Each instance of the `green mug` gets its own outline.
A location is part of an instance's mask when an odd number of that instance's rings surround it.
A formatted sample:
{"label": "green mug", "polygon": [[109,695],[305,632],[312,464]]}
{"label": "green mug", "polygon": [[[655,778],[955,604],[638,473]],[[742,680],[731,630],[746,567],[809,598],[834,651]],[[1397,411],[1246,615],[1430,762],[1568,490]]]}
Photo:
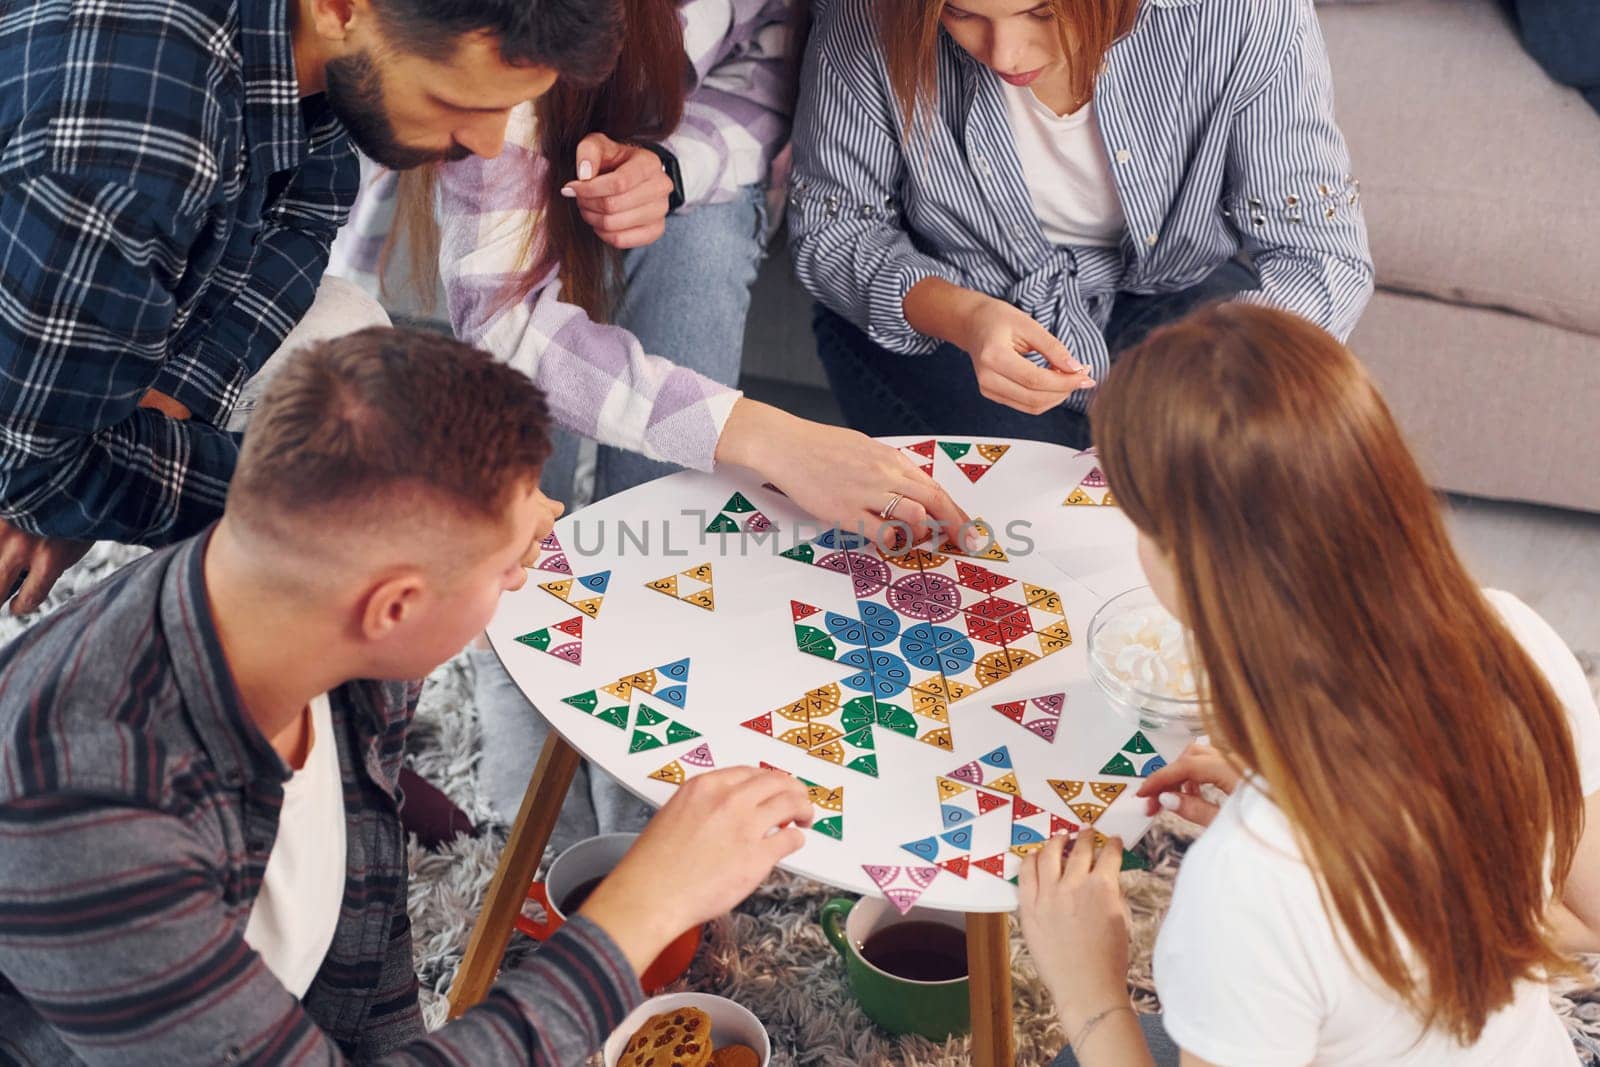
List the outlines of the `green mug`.
{"label": "green mug", "polygon": [[885,900],[878,898],[834,898],[823,905],[819,918],[825,934],[843,957],[851,989],[867,1015],[882,1028],[894,1034],[917,1034],[936,1041],[970,1032],[969,980],[966,976],[942,981],[920,981],[902,977],[879,968],[862,956],[862,945],[874,934],[892,925],[908,922],[936,923],[954,928],[965,935],[964,915],[914,908],[902,916]]}

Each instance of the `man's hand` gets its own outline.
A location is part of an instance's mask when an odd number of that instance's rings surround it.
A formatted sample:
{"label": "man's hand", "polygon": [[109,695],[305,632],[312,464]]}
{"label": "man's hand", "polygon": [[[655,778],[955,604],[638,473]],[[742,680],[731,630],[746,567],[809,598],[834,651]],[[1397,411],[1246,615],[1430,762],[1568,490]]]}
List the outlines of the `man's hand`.
{"label": "man's hand", "polygon": [[581,215],[602,241],[622,250],[648,245],[663,236],[674,182],[665,172],[659,157],[646,148],[618,143],[601,133],[591,133],[580,142],[576,151],[578,180],[565,184],[561,195],[576,200]]}
{"label": "man's hand", "polygon": [[811,824],[813,807],[805,786],[785,773],[748,767],[732,767],[693,777],[662,807],[615,869],[594,891],[579,912],[604,929],[640,974],[680,934],[732,909],[754,890],[778,862],[804,845],[803,827]]}
{"label": "man's hand", "polygon": [[84,555],[92,543],[39,537],[19,530],[0,520],[0,606],[9,600],[12,614],[20,616],[36,611],[42,604],[60,575]]}

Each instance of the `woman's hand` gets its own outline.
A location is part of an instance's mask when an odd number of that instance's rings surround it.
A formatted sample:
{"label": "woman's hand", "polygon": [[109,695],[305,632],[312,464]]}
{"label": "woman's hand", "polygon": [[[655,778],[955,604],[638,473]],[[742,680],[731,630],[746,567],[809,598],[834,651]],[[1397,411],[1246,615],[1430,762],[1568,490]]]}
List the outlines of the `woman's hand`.
{"label": "woman's hand", "polygon": [[[963,537],[968,552],[982,550],[988,539],[974,528],[971,519],[941,487],[898,450],[854,431],[803,420],[770,406],[742,398],[735,405],[717,446],[716,459],[752,468],[825,526],[861,532],[889,550],[904,549],[907,533],[913,545],[937,534],[941,539]],[[896,493],[901,496],[888,523],[881,515]]]}
{"label": "woman's hand", "polygon": [[1087,1019],[1130,1002],[1125,981],[1129,964],[1129,924],[1118,878],[1124,849],[1119,838],[1111,838],[1097,851],[1093,846],[1093,833],[1085,830],[1067,852],[1068,836],[1058,835],[1023,860],[1019,874],[1020,924],[1031,956],[1056,1002],[1057,1010],[1068,1035],[1076,1034]]}
{"label": "woman's hand", "polygon": [[1188,746],[1178,759],[1152,774],[1141,783],[1136,795],[1147,798],[1147,814],[1153,815],[1164,809],[1173,811],[1185,819],[1203,826],[1209,825],[1220,811],[1219,806],[1206,799],[1200,792],[1200,786],[1209,784],[1230,795],[1238,785],[1241,775],[1235,767],[1220,751],[1206,744],[1195,742]]}
{"label": "woman's hand", "polygon": [[562,187],[562,196],[576,200],[581,215],[603,242],[624,250],[651,244],[663,235],[674,183],[665,172],[659,157],[644,147],[618,143],[601,133],[591,133],[580,142],[575,153],[578,178]]}
{"label": "woman's hand", "polygon": [[[982,396],[1034,416],[1058,406],[1077,390],[1095,387],[1095,382],[1061,342],[1035,320],[1008,302],[931,277],[918,283],[907,293],[903,304],[908,323],[918,331],[956,345],[971,357]],[[1046,369],[1026,357],[1035,352],[1050,365]]]}

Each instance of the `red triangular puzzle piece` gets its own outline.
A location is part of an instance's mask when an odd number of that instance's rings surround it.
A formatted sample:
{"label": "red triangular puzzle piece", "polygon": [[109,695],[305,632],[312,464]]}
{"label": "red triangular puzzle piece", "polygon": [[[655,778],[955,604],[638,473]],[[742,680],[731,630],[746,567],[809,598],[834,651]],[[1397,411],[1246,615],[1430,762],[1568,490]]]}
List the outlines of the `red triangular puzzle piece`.
{"label": "red triangular puzzle piece", "polygon": [[564,622],[555,624],[555,629],[558,629],[575,637],[582,637],[582,630],[583,616],[578,616]]}
{"label": "red triangular puzzle piece", "polygon": [[991,465],[985,464],[976,464],[958,463],[957,466],[968,478],[970,482],[975,483],[986,473],[991,469]]}
{"label": "red triangular puzzle piece", "polygon": [[976,867],[989,873],[998,878],[1004,878],[1004,872],[1006,853],[1001,853],[987,858],[972,861],[972,866]]}
{"label": "red triangular puzzle piece", "polygon": [[962,879],[966,879],[968,875],[969,863],[969,857],[961,856],[937,864],[942,869]]}
{"label": "red triangular puzzle piece", "polygon": [[794,621],[799,621],[817,613],[820,609],[802,602],[791,600],[792,617]]}
{"label": "red triangular puzzle piece", "polygon": [[904,446],[919,455],[932,459],[935,453],[935,441],[931,439],[906,446]]}
{"label": "red triangular puzzle piece", "polygon": [[1006,806],[1009,802],[1009,797],[984,791],[980,789],[978,793],[979,815],[986,814]]}
{"label": "red triangular puzzle piece", "polygon": [[1007,718],[1022,725],[1026,706],[1026,701],[1014,701],[992,706]]}
{"label": "red triangular puzzle piece", "polygon": [[1049,836],[1054,837],[1063,832],[1070,834],[1080,831],[1079,825],[1052,813],[1050,820]]}
{"label": "red triangular puzzle piece", "polygon": [[770,712],[746,721],[740,725],[772,737],[772,717]]}
{"label": "red triangular puzzle piece", "polygon": [[1020,819],[1043,813],[1044,809],[1035,806],[1020,796],[1014,796],[1013,801],[1012,820]]}

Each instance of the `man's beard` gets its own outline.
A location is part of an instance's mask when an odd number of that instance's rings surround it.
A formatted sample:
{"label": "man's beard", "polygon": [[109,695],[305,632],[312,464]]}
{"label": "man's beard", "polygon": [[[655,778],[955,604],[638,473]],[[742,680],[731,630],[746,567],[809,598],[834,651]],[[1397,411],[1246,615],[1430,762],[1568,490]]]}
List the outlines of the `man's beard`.
{"label": "man's beard", "polygon": [[461,160],[471,153],[456,143],[443,152],[409,147],[399,140],[385,108],[381,77],[369,54],[364,51],[354,55],[332,59],[325,67],[326,96],[329,107],[346,129],[353,143],[367,157],[382,166],[394,170],[405,170],[432,163]]}

